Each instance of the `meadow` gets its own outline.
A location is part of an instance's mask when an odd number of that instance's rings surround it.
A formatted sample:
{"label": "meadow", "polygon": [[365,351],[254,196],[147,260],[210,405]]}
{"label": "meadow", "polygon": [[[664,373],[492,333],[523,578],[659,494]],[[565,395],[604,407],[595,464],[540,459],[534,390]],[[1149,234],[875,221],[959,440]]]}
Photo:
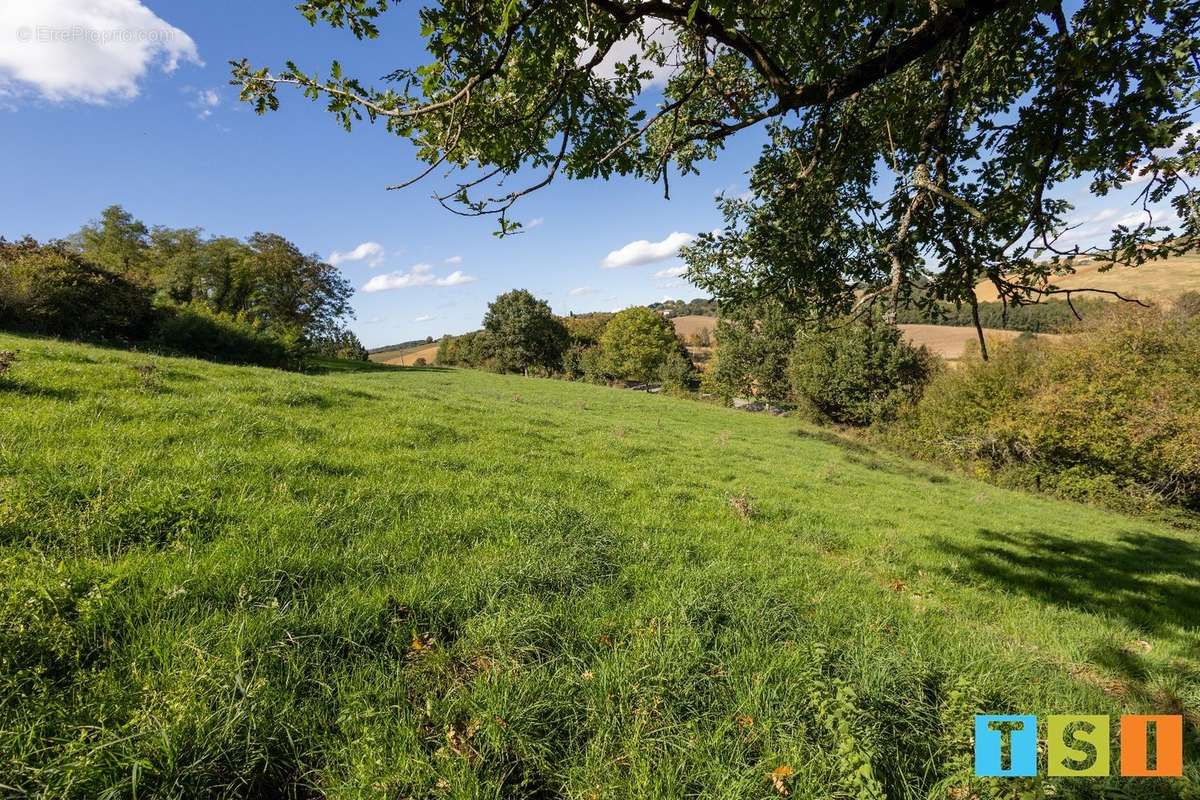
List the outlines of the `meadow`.
{"label": "meadow", "polygon": [[[0,795],[65,797],[748,798],[1196,797],[1200,780],[1200,543],[1196,531],[996,488],[788,419],[586,384],[455,370],[328,362],[319,374],[288,373],[0,335],[0,349],[17,351],[17,362],[0,383]],[[1093,713],[1179,712],[1187,716],[1186,779],[1039,779],[990,782],[972,777],[971,720],[973,713]]]}

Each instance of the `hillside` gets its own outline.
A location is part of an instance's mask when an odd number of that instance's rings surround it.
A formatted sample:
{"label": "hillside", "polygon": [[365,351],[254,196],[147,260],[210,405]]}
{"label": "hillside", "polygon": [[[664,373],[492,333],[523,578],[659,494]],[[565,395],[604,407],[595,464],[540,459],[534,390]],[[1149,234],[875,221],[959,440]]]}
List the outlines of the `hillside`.
{"label": "hillside", "polygon": [[[903,324],[899,326],[907,340],[916,346],[925,346],[932,352],[953,363],[961,359],[970,342],[976,341],[977,335],[975,329],[970,327],[916,324]],[[715,330],[717,318],[692,315],[672,319],[677,334],[687,342],[691,336],[702,330],[707,330],[711,335]],[[985,336],[991,339],[1005,341],[1020,336],[1019,332],[985,328]],[[705,348],[689,347],[694,359],[701,355],[706,361],[716,347]],[[1053,336],[1048,333],[1041,336]]]}
{"label": "hillside", "polygon": [[[901,324],[899,326],[906,340],[918,347],[923,346],[952,364],[961,359],[969,346],[973,346],[978,340],[978,333],[974,327],[922,324]],[[984,328],[984,334],[987,341],[1008,341],[1022,335],[1017,331]],[[1062,336],[1055,334],[1037,334],[1042,338],[1056,339]]]}
{"label": "hillside", "polygon": [[412,366],[417,358],[424,358],[427,364],[434,364],[439,346],[438,342],[428,343],[422,342],[414,345],[371,351],[370,360],[380,363],[402,366]]}
{"label": "hillside", "polygon": [[[465,370],[380,369],[308,375],[227,366],[0,335],[0,349],[19,350],[16,366],[0,383],[0,745],[4,792],[47,796],[434,797],[780,797],[848,797],[865,774],[887,797],[968,796],[972,714],[1153,711],[1200,713],[1200,546],[1194,532],[995,488],[896,457],[792,420],[647,394]],[[1105,785],[1137,797],[1180,797],[1189,782],[1112,779]],[[1007,787],[1050,785],[1057,798],[1097,796],[1098,781],[1044,778]],[[1184,763],[1198,777],[1194,737]]]}
{"label": "hillside", "polygon": [[[1099,263],[1083,261],[1077,265],[1075,273],[1054,279],[1054,284],[1061,288],[1095,288],[1117,292],[1146,301],[1170,302],[1186,291],[1200,291],[1200,254],[1191,254],[1148,263],[1136,268],[1116,267],[1101,273]],[[987,281],[978,284],[976,291],[981,302],[994,301],[998,299],[995,287]]]}

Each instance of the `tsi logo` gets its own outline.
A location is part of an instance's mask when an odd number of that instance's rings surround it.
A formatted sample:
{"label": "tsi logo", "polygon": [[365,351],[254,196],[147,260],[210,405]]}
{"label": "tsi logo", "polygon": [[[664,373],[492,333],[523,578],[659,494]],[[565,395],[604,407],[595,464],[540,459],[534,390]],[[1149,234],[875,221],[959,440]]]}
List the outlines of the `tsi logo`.
{"label": "tsi logo", "polygon": [[[1046,769],[1049,776],[1072,777],[1105,776],[1110,774],[1110,719],[1102,715],[1051,715],[1046,720]],[[975,720],[975,775],[983,777],[1029,777],[1038,775],[1038,723],[1035,715],[976,715]],[[1120,718],[1120,775],[1130,777],[1182,777],[1182,717],[1177,715],[1125,715]]]}

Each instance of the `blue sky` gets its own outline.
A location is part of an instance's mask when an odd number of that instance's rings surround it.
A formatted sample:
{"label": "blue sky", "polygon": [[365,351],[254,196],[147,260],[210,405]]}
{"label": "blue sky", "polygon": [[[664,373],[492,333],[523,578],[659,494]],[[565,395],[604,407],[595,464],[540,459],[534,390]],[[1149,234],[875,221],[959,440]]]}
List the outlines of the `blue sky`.
{"label": "blue sky", "polygon": [[[141,5],[194,42],[195,60],[181,49],[174,70],[164,71],[170,53],[157,53],[136,84],[136,92],[83,98],[10,76],[0,98],[8,189],[0,200],[0,233],[10,238],[28,233],[40,239],[68,235],[111,203],[119,203],[148,224],[199,226],[211,233],[244,236],[259,230],[278,232],[321,256],[352,252],[364,242],[381,245],[383,255],[338,264],[357,288],[381,274],[418,272],[406,288],[356,294],[353,328],[368,346],[477,328],[488,301],[501,292],[521,286],[548,300],[556,312],[606,310],[673,297],[690,298],[702,293],[678,279],[660,274],[681,264],[673,257],[622,268],[601,267],[608,254],[636,241],[661,242],[676,234],[713,229],[721,220],[713,201],[717,189],[742,190],[759,141],[754,134],[742,138],[700,176],[672,177],[672,200],[663,200],[661,187],[631,180],[560,182],[521,201],[514,213],[530,229],[518,236],[497,240],[492,219],[464,219],[442,209],[428,196],[438,184],[423,183],[395,193],[383,188],[417,173],[419,165],[408,142],[366,125],[347,135],[320,107],[285,91],[281,111],[260,117],[241,104],[228,82],[228,59],[246,57],[257,65],[278,66],[291,57],[302,67],[326,69],[330,58],[339,58],[349,74],[371,76],[424,61],[412,5],[406,4],[383,18],[381,39],[363,43],[344,31],[309,26],[287,0],[141,0]],[[0,75],[4,69],[3,52],[47,45],[43,40],[12,44],[17,32],[0,30]],[[421,276],[444,280],[457,270],[464,282],[442,286]],[[37,0],[49,4],[80,5],[66,0]]]}
{"label": "blue sky", "polygon": [[[698,176],[672,176],[672,200],[664,200],[661,187],[631,180],[556,183],[518,203],[514,217],[526,223],[527,233],[499,241],[491,219],[467,219],[450,214],[428,198],[437,183],[423,183],[396,193],[383,188],[417,174],[419,167],[407,142],[364,124],[348,135],[317,105],[284,91],[281,111],[260,117],[238,102],[228,79],[228,59],[247,57],[254,65],[279,67],[289,57],[304,68],[325,70],[332,57],[341,60],[347,73],[367,77],[424,62],[413,4],[405,3],[382,18],[380,39],[361,43],[348,32],[307,25],[290,0],[105,0],[113,16],[101,25],[151,30],[158,37],[132,43],[56,41],[53,31],[90,18],[97,0],[9,0],[0,9],[0,110],[8,188],[0,197],[0,235],[47,239],[71,234],[108,204],[119,203],[148,224],[201,227],[210,233],[243,237],[258,230],[281,233],[310,253],[363,255],[359,260],[334,259],[356,288],[354,329],[368,346],[474,329],[494,295],[521,286],[546,299],[558,313],[613,309],[670,297],[691,298],[701,293],[669,273],[681,264],[672,254],[685,235],[718,227],[721,218],[713,202],[716,191],[741,192],[761,141],[760,130],[741,135]],[[1093,238],[1130,209],[1116,198],[1091,199],[1076,191],[1080,228]]]}

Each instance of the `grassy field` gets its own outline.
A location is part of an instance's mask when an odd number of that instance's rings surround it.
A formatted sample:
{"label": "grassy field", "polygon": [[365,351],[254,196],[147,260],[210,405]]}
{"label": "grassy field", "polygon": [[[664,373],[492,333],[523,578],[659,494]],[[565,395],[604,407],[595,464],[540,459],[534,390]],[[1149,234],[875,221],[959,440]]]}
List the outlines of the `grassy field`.
{"label": "grassy field", "polygon": [[[0,795],[61,797],[712,798],[1003,797],[1196,797],[1200,749],[1200,543],[1195,532],[998,489],[888,455],[790,420],[635,392],[469,371],[379,368],[310,375],[216,365],[0,335],[0,348],[21,351],[0,392]],[[1149,710],[1188,714],[1187,780],[1047,779],[989,784],[970,778],[972,713],[1114,713]]]}

